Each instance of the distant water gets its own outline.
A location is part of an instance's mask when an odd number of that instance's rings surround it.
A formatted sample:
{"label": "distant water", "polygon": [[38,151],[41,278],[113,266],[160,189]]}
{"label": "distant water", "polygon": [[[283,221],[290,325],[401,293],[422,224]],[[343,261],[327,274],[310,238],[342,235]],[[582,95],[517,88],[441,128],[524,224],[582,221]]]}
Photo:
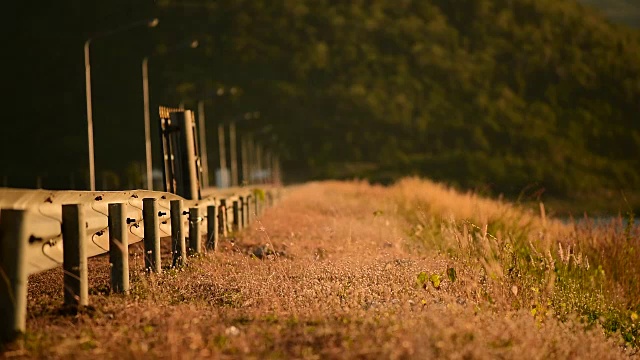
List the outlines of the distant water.
{"label": "distant water", "polygon": [[[590,226],[597,227],[612,227],[623,230],[627,227],[629,220],[627,217],[601,216],[599,217],[590,217],[586,218],[584,217],[570,218],[568,217],[558,218],[562,221],[567,224],[575,223],[578,227],[586,227]],[[640,226],[640,219],[636,218],[634,221],[634,227]]]}

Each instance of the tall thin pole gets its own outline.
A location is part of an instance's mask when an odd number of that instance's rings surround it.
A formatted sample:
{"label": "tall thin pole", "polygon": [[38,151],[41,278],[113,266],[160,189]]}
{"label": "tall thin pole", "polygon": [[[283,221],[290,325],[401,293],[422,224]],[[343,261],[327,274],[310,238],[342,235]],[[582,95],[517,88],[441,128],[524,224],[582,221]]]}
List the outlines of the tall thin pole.
{"label": "tall thin pole", "polygon": [[224,124],[218,124],[218,132],[219,154],[220,169],[221,183],[221,187],[226,187],[225,179],[226,181],[226,172],[227,168],[226,159],[226,147],[225,143]]}
{"label": "tall thin pole", "polygon": [[206,138],[205,118],[204,107],[204,103],[201,99],[197,104],[198,108],[198,120],[201,160],[202,167],[203,185],[205,188],[209,187],[208,157],[207,153]]}
{"label": "tall thin pole", "polygon": [[96,190],[95,183],[95,173],[94,154],[93,131],[92,106],[91,85],[90,55],[90,51],[89,51],[91,39],[88,39],[84,45],[85,75],[86,98],[87,116],[88,146],[89,166],[90,188],[91,192]]}
{"label": "tall thin pole", "polygon": [[248,147],[248,140],[246,136],[241,136],[241,152],[242,174],[243,185],[248,185],[250,184],[249,175],[249,170]]}
{"label": "tall thin pole", "polygon": [[273,183],[273,176],[272,157],[270,151],[267,149],[265,149],[265,161],[266,179],[266,183],[270,183],[269,184]]}
{"label": "tall thin pole", "polygon": [[261,144],[257,143],[255,147],[256,155],[256,161],[257,171],[259,176],[258,183],[263,183],[262,160],[262,153]]}
{"label": "tall thin pole", "polygon": [[250,183],[253,184],[254,180],[256,177],[257,173],[256,168],[255,147],[253,136],[250,133],[248,141],[248,149],[249,157],[248,155],[249,161],[249,175]]}
{"label": "tall thin pole", "polygon": [[[84,47],[85,73],[86,101],[87,113],[88,142],[90,187],[91,192],[96,190],[95,181],[94,147],[93,134],[92,104],[91,89],[90,51],[90,45],[92,38],[85,40]],[[117,28],[113,30],[101,33],[93,37],[93,39],[102,38],[134,28],[141,25],[146,25],[151,28],[156,27],[160,21],[156,18],[152,19],[147,19],[131,23]]]}
{"label": "tall thin pole", "polygon": [[144,112],[145,141],[146,161],[146,166],[147,190],[153,190],[153,181],[152,158],[152,153],[150,133],[150,121],[149,98],[148,69],[148,57],[144,57],[142,63],[143,90]]}
{"label": "tall thin pole", "polygon": [[232,186],[237,186],[238,184],[237,158],[236,139],[236,131],[235,120],[229,126],[230,148],[231,174],[231,178]]}

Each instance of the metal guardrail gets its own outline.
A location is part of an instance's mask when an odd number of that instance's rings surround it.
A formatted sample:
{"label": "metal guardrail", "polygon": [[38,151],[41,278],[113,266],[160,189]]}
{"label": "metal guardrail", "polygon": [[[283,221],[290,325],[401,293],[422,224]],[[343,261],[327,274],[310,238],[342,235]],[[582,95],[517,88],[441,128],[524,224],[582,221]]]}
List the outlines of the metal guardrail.
{"label": "metal guardrail", "polygon": [[[109,252],[112,265],[112,291],[126,292],[128,288],[128,245],[145,240],[145,267],[150,271],[160,271],[160,238],[169,238],[172,243],[173,266],[178,266],[186,260],[186,252],[197,253],[207,248],[215,251],[218,236],[244,228],[280,197],[280,190],[276,188],[259,189],[245,188],[228,189],[223,192],[216,189],[206,189],[201,200],[187,200],[170,193],[140,190],[99,192],[30,190],[0,188],[0,340],[8,340],[25,331],[27,276],[63,265],[64,279],[65,305],[78,307],[88,304],[86,259]],[[207,237],[203,248],[201,243],[204,233]]]}

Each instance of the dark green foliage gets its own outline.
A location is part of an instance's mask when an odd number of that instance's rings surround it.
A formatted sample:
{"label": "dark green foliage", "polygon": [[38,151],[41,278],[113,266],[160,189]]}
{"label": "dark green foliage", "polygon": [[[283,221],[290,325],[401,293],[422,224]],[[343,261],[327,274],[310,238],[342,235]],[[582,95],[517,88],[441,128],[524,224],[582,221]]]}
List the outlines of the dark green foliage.
{"label": "dark green foliage", "polygon": [[363,176],[387,182],[400,175],[419,174],[469,187],[487,187],[489,191],[515,194],[533,184],[557,195],[606,188],[637,188],[640,183],[640,120],[640,35],[632,30],[613,25],[597,14],[572,0],[424,0],[314,1],[231,0],[189,7],[167,0],[163,7],[168,14],[180,9],[190,18],[201,18],[182,25],[205,35],[209,66],[196,70],[223,82],[239,82],[252,106],[260,107],[273,125],[293,177],[342,177]]}
{"label": "dark green foliage", "polygon": [[[160,26],[152,31],[140,28],[95,42],[92,48],[96,155],[99,173],[125,175],[119,186],[133,182],[126,165],[144,159],[140,73],[140,60],[155,51],[150,63],[152,115],[159,104],[195,108],[195,100],[206,99],[209,145],[215,141],[215,123],[258,109],[262,117],[238,125],[241,134],[250,129],[260,133],[257,139],[285,157],[285,175],[290,181],[323,177],[346,178],[358,176],[389,184],[400,175],[418,174],[491,193],[503,192],[516,195],[529,186],[557,195],[591,193],[596,189],[638,189],[640,184],[640,120],[640,38],[638,31],[615,25],[575,0],[377,0],[341,1],[319,0],[217,0],[111,2],[99,6],[75,0],[66,5],[21,6],[16,50],[18,71],[8,72],[19,99],[12,105],[26,121],[5,121],[5,133],[16,135],[2,140],[3,153],[16,153],[0,160],[0,176],[8,175],[12,186],[31,186],[39,173],[46,187],[86,183],[84,81],[82,44],[89,36],[150,16],[161,17]],[[638,14],[630,0],[606,1],[605,12],[625,8],[625,14]],[[197,38],[202,46],[193,51],[166,52],[178,44]],[[235,99],[214,96],[219,85],[240,87]],[[120,146],[113,146],[112,139],[126,133],[130,138]],[[25,139],[24,151],[15,152],[13,139]],[[214,146],[209,146],[211,165],[217,165]],[[54,160],[76,153],[67,163]],[[599,5],[603,0],[583,0],[585,4]],[[47,143],[48,151],[44,155],[40,145]]]}

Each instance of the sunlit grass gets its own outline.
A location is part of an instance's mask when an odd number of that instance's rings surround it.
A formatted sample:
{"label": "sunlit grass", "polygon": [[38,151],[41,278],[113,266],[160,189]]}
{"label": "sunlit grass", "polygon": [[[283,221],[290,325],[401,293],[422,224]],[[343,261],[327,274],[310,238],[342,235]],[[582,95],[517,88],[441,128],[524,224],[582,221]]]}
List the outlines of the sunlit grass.
{"label": "sunlit grass", "polygon": [[221,240],[218,253],[191,259],[187,267],[149,276],[142,272],[141,249],[132,248],[132,288],[130,296],[108,295],[108,265],[106,257],[90,260],[91,309],[74,316],[61,314],[61,269],[30,277],[28,334],[8,348],[11,355],[21,354],[28,357],[65,358],[105,357],[110,358],[417,358],[623,358],[637,351],[637,320],[626,302],[633,302],[638,291],[627,285],[634,273],[615,261],[632,266],[638,261],[604,246],[623,240],[628,244],[638,241],[637,229],[577,228],[504,203],[454,191],[426,180],[406,179],[390,187],[373,186],[365,182],[320,182],[288,189],[285,199],[244,231]]}
{"label": "sunlit grass", "polygon": [[621,219],[598,225],[588,219],[579,225],[575,223],[567,225],[557,220],[546,218],[543,204],[539,214],[496,201],[481,198],[473,194],[460,194],[441,185],[418,179],[404,179],[393,187],[405,217],[413,224],[410,235],[428,250],[440,251],[475,274],[481,287],[470,289],[493,305],[505,309],[527,309],[539,322],[549,318],[564,320],[576,316],[587,326],[600,325],[609,335],[618,336],[629,346],[637,347],[640,343],[638,315],[640,311],[640,257],[637,252],[640,241],[639,228],[634,226],[633,214],[629,214],[626,227]]}

